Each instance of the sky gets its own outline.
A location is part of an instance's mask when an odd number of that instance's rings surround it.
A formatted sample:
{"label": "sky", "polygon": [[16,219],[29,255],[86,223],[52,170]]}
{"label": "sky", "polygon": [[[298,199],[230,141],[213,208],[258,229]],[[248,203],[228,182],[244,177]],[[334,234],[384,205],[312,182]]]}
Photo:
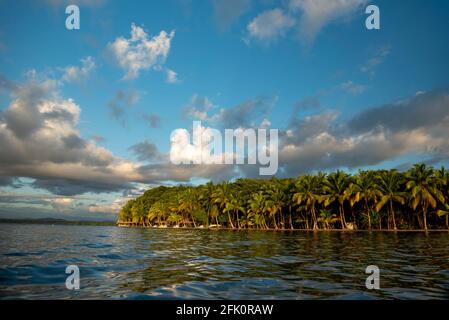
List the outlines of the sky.
{"label": "sky", "polygon": [[[193,120],[201,121],[203,129],[279,129],[279,164],[278,177],[294,177],[306,173],[340,169],[352,172],[362,169],[394,168],[405,170],[414,163],[424,162],[437,167],[449,164],[449,27],[449,2],[444,0],[377,1],[355,0],[213,0],[209,1],[175,0],[160,1],[62,0],[2,0],[0,4],[0,218],[36,218],[53,217],[77,220],[114,220],[121,206],[128,200],[155,186],[215,182],[243,177],[260,178],[257,165],[176,165],[170,162],[170,152],[189,157],[188,147],[172,139],[172,132],[191,132]],[[367,30],[365,9],[370,3],[380,8],[380,29]],[[80,11],[80,29],[66,29],[66,6],[76,4]]]}

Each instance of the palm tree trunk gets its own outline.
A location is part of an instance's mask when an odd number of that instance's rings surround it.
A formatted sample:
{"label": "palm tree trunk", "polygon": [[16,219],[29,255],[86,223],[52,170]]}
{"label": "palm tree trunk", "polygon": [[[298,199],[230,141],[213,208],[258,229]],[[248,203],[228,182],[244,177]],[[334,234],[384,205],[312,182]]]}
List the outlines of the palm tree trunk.
{"label": "palm tree trunk", "polygon": [[241,228],[239,219],[238,210],[236,210],[235,213],[236,213],[237,225],[238,229],[240,229]]}
{"label": "palm tree trunk", "polygon": [[226,209],[227,213],[229,222],[232,228],[233,230],[234,228],[234,224],[233,226],[232,220],[228,209],[227,211]]}
{"label": "palm tree trunk", "polygon": [[391,221],[390,216],[391,218],[390,210],[387,210],[387,230],[390,230],[390,219]]}
{"label": "palm tree trunk", "polygon": [[312,208],[312,212],[313,224],[313,230],[318,230],[318,226],[315,212],[315,208]]}
{"label": "palm tree trunk", "polygon": [[262,225],[264,229],[269,229],[266,223],[265,217],[264,216],[262,212],[261,216],[262,214]]}
{"label": "palm tree trunk", "polygon": [[354,210],[351,206],[351,212],[353,220],[353,224],[354,230],[357,229],[356,224],[356,222]]}
{"label": "palm tree trunk", "polygon": [[282,224],[282,229],[285,229],[285,216],[282,211],[282,208],[280,212]]}
{"label": "palm tree trunk", "polygon": [[390,198],[390,208],[392,216],[394,230],[397,230],[395,219],[395,215],[392,201]]}
{"label": "palm tree trunk", "polygon": [[274,224],[275,228],[275,229],[279,229],[278,228],[275,215],[273,213],[273,217],[272,215],[273,219]]}
{"label": "palm tree trunk", "polygon": [[423,208],[423,217],[424,229],[427,231],[428,230],[427,225],[426,215],[426,211],[424,207]]}
{"label": "palm tree trunk", "polygon": [[340,217],[341,227],[342,229],[346,229],[346,225],[344,220],[344,216],[343,212],[342,207],[343,206],[339,205],[339,209]]}
{"label": "palm tree trunk", "polygon": [[[419,229],[423,229],[423,225],[421,220],[421,216],[419,212],[417,213],[416,214],[416,219],[418,222]],[[415,219],[412,220],[415,221]]]}
{"label": "palm tree trunk", "polygon": [[289,219],[290,227],[293,231],[294,227],[293,229],[292,218],[291,207],[289,207]]}
{"label": "palm tree trunk", "polygon": [[370,231],[371,229],[371,213],[370,213],[368,204],[366,198],[365,199],[365,209],[367,214],[368,220],[368,227]]}
{"label": "palm tree trunk", "polygon": [[[303,221],[305,221],[305,227],[308,231],[309,227],[307,213],[308,212],[305,212]],[[303,218],[302,214],[301,217],[302,218]]]}

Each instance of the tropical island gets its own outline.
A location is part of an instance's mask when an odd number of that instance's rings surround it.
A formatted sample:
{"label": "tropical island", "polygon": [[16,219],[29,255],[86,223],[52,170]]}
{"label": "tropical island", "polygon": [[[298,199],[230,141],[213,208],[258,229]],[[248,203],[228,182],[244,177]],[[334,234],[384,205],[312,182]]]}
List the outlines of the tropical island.
{"label": "tropical island", "polygon": [[210,183],[197,186],[177,186],[171,187],[161,186],[149,190],[139,197],[127,202],[120,212],[117,224],[121,226],[133,226],[148,227],[253,229],[266,230],[431,230],[449,229],[449,173],[444,167],[438,169],[422,164],[417,164],[404,173],[394,170],[379,170],[359,171],[355,176],[339,170],[328,174],[322,172],[284,179],[272,178],[268,180],[256,179],[239,179],[234,182]]}

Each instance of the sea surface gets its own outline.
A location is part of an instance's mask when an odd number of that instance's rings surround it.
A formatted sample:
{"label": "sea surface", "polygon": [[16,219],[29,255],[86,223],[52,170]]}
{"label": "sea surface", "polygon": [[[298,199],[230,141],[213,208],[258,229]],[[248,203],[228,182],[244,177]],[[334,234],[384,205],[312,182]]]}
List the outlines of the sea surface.
{"label": "sea surface", "polygon": [[[412,232],[408,233],[350,232],[280,232],[258,231],[156,229],[123,228],[99,226],[74,226],[11,224],[0,224],[0,299],[233,299],[449,299],[449,233],[428,233]],[[68,276],[65,272],[68,265],[78,265],[80,272],[80,290],[67,290],[65,283]],[[380,271],[380,290],[367,290],[365,283],[368,276],[365,272],[368,265],[377,265]]]}

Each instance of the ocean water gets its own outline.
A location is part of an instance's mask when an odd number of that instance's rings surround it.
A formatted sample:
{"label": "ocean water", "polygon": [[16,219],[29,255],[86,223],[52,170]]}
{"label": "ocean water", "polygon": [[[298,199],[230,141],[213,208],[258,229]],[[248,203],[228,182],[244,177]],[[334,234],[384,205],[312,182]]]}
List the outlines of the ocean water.
{"label": "ocean water", "polygon": [[[348,232],[287,232],[124,228],[97,226],[74,226],[10,224],[0,224],[0,299],[449,299],[449,233],[428,233],[412,232],[408,233]],[[368,290],[364,283],[368,276],[365,272],[367,265],[377,265],[380,270],[380,290]],[[78,265],[80,272],[80,290],[67,290],[65,283],[68,276],[65,272],[68,265]]]}

